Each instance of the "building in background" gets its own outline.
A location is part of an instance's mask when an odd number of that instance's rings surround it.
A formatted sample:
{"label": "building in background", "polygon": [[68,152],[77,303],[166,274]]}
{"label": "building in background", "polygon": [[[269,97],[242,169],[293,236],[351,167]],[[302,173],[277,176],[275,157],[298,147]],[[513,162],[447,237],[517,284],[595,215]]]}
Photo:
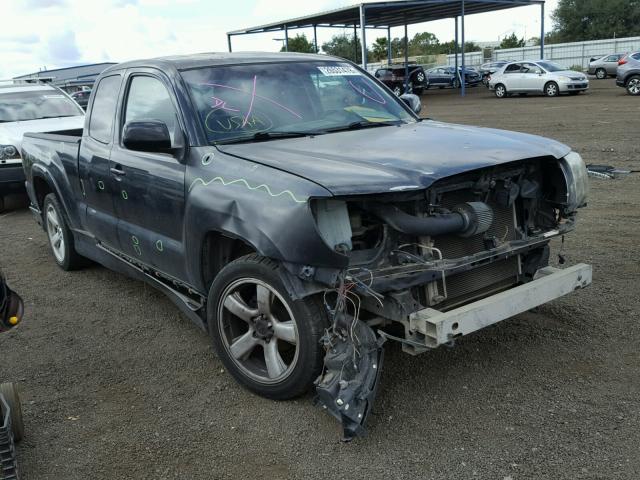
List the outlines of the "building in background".
{"label": "building in background", "polygon": [[28,82],[39,78],[39,81],[48,83],[61,88],[70,93],[89,88],[91,88],[99,74],[114,63],[109,62],[76,66],[49,70],[44,70],[12,78],[16,82]]}

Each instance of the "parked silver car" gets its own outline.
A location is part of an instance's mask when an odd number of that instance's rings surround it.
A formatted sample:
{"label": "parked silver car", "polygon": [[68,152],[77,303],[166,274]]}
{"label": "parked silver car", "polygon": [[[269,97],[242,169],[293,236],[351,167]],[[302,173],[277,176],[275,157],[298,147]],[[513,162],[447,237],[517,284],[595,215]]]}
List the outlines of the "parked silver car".
{"label": "parked silver car", "polygon": [[552,97],[564,93],[575,95],[589,89],[589,81],[585,74],[567,69],[553,62],[542,60],[537,61],[510,62],[490,78],[489,88],[495,92],[496,97],[501,98],[517,93],[524,95],[529,93],[542,94]]}
{"label": "parked silver car", "polygon": [[636,96],[640,96],[640,52],[634,52],[620,59],[617,71],[616,84],[621,87],[624,87],[630,95]]}
{"label": "parked silver car", "polygon": [[589,65],[588,72],[591,75],[595,75],[597,79],[604,79],[610,76],[615,76],[618,65],[618,61],[626,54],[620,53],[610,54],[596,58],[591,58]]}

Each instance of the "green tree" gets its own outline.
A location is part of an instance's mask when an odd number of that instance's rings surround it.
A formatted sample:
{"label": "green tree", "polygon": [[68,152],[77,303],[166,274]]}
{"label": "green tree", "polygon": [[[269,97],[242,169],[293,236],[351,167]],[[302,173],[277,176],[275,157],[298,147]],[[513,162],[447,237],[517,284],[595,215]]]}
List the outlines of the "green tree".
{"label": "green tree", "polygon": [[410,56],[416,56],[427,55],[437,53],[438,48],[440,43],[436,36],[429,32],[424,32],[420,33],[417,33],[409,42],[408,48]]}
{"label": "green tree", "polygon": [[[288,51],[290,52],[311,53],[315,53],[314,45],[307,38],[305,34],[297,34],[294,38],[289,38],[288,43]],[[283,52],[286,50],[284,44],[280,51]]]}
{"label": "green tree", "polygon": [[524,38],[518,38],[514,32],[510,35],[503,38],[500,44],[499,48],[502,49],[519,48],[525,46],[525,42]]}
{"label": "green tree", "polygon": [[387,58],[388,50],[388,41],[386,37],[378,37],[372,45],[372,49],[370,55],[370,60],[374,62],[378,62],[382,60]]}
{"label": "green tree", "polygon": [[359,38],[356,38],[354,43],[354,36],[343,34],[341,35],[335,35],[327,42],[323,43],[322,50],[327,54],[347,59],[355,62],[356,63],[361,63],[361,43]]}
{"label": "green tree", "polygon": [[[442,54],[455,54],[455,41],[451,39],[451,41],[440,44],[437,53]],[[479,45],[474,42],[470,41],[471,42],[465,42],[465,53],[473,52],[477,51],[481,51],[483,49]],[[458,47],[458,52],[461,53],[461,45],[459,42]]]}
{"label": "green tree", "polygon": [[568,42],[593,40],[616,37],[616,38],[636,36],[640,36],[640,0],[559,0],[558,6],[551,15],[554,25],[553,32],[553,41],[560,42]]}

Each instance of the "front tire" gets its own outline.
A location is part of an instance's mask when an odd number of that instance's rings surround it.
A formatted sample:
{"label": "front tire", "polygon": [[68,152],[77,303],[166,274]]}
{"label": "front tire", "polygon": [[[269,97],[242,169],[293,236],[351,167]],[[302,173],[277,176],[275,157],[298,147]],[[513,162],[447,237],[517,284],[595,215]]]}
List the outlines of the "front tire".
{"label": "front tire", "polygon": [[46,232],[49,240],[49,244],[55,261],[65,271],[75,270],[83,265],[84,259],[75,250],[73,236],[68,226],[61,206],[55,194],[51,193],[45,196],[43,204],[43,219]]}
{"label": "front tire", "polygon": [[292,299],[284,285],[283,278],[286,274],[280,265],[267,258],[254,254],[240,258],[224,267],[214,280],[209,293],[207,318],[213,347],[220,360],[238,383],[257,394],[268,398],[280,400],[293,398],[306,392],[321,372],[324,352],[320,344],[320,339],[328,325],[328,318],[321,301],[314,297],[297,300]]}
{"label": "front tire", "polygon": [[640,95],[640,75],[634,75],[627,81],[626,88],[627,92],[631,95],[636,96]]}
{"label": "front tire", "polygon": [[601,68],[600,68],[596,70],[595,74],[596,78],[601,80],[607,78],[607,73],[605,69]]}
{"label": "front tire", "polygon": [[545,95],[549,97],[555,97],[559,95],[559,87],[557,83],[555,82],[549,82],[545,85],[544,89]]}
{"label": "front tire", "polygon": [[4,383],[0,385],[0,395],[2,395],[7,403],[10,411],[12,428],[14,440],[17,442],[21,441],[24,437],[24,426],[21,405],[16,386],[12,383]]}
{"label": "front tire", "polygon": [[498,98],[504,98],[507,96],[507,92],[506,87],[502,84],[497,84],[494,90],[495,96]]}

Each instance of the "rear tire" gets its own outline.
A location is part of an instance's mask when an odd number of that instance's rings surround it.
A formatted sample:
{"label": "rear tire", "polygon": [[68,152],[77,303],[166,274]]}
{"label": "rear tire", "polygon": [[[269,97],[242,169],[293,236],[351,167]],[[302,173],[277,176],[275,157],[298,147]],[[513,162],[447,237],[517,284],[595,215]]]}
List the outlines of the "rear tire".
{"label": "rear tire", "polygon": [[555,82],[549,82],[545,85],[544,89],[545,95],[549,97],[555,97],[559,95],[559,87],[557,83]]}
{"label": "rear tire", "polygon": [[640,95],[640,75],[634,75],[628,80],[626,85],[626,89],[629,95],[636,96]]}
{"label": "rear tire", "polygon": [[85,264],[85,259],[78,254],[75,249],[73,236],[69,228],[61,206],[55,194],[50,192],[45,198],[43,204],[43,219],[44,225],[49,241],[49,245],[55,261],[63,270],[68,271],[74,270],[79,268]]}
{"label": "rear tire", "polygon": [[598,68],[595,73],[596,78],[601,80],[607,78],[607,73],[605,69],[603,68]]}
{"label": "rear tire", "polygon": [[237,382],[252,392],[267,398],[282,400],[296,397],[307,391],[322,370],[324,351],[320,344],[320,339],[329,323],[325,308],[318,297],[310,297],[300,300],[291,299],[282,279],[286,274],[280,265],[269,259],[256,254],[252,254],[240,258],[225,266],[215,278],[209,291],[207,319],[213,347],[218,357]]}
{"label": "rear tire", "polygon": [[495,96],[498,98],[504,98],[507,96],[507,92],[506,87],[502,84],[497,84],[494,90]]}
{"label": "rear tire", "polygon": [[0,385],[0,395],[2,395],[9,406],[10,411],[13,435],[15,442],[21,441],[24,437],[24,426],[21,405],[16,386],[12,383],[4,383]]}

